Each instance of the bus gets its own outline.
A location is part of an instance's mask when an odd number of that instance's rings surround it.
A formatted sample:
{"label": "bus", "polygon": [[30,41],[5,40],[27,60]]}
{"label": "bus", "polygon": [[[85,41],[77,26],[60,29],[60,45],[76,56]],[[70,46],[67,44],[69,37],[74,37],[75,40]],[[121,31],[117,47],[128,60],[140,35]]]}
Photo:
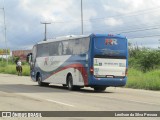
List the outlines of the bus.
{"label": "bus", "polygon": [[73,35],[61,37],[57,37],[56,39],[52,39],[45,41],[40,42],[33,46],[32,52],[29,56],[29,61],[31,70],[30,74],[33,81],[38,82],[38,85],[43,86],[47,86],[50,84],[61,84],[64,86],[68,87],[69,90],[74,90],[79,89],[85,87],[90,87],[97,91],[104,91],[107,87],[114,86],[116,87],[121,86],[125,86],[127,80],[128,60],[128,43],[126,37],[120,35],[102,34],[91,34],[89,35]]}

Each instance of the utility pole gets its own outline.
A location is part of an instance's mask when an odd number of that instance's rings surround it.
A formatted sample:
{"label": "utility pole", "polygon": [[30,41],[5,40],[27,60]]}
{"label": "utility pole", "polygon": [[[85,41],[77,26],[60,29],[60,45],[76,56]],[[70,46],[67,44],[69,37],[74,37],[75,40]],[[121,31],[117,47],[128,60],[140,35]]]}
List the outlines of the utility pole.
{"label": "utility pole", "polygon": [[7,35],[6,30],[6,25],[5,12],[5,6],[4,8],[5,5],[4,0],[3,1],[3,5],[4,3],[3,8],[0,8],[4,11],[3,12],[4,17],[3,15],[4,19],[4,37],[6,49],[5,53],[6,51],[6,56],[7,66],[8,64],[8,55],[7,57],[8,51],[7,41],[7,37],[6,33]]}
{"label": "utility pole", "polygon": [[47,39],[47,24],[52,24],[48,22],[42,22],[40,23],[45,25],[45,32],[44,37],[45,35],[44,41],[48,40]]}
{"label": "utility pole", "polygon": [[83,1],[81,0],[81,33],[83,36]]}
{"label": "utility pole", "polygon": [[4,14],[4,35],[6,48],[6,54],[7,64],[8,66],[8,56],[7,55],[9,51],[8,52],[7,40],[7,36],[6,29],[7,31],[6,27],[6,23],[5,20],[6,22],[5,17],[5,8],[3,8]]}

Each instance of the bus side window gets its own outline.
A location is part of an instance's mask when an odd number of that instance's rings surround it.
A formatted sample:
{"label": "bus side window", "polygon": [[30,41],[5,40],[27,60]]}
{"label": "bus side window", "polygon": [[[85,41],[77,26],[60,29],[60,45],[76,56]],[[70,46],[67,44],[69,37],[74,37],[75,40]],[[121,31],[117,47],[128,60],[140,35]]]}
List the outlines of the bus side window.
{"label": "bus side window", "polygon": [[38,51],[37,55],[38,57],[42,57],[49,56],[49,53],[48,44],[41,44],[39,45],[38,46]]}
{"label": "bus side window", "polygon": [[49,43],[49,55],[52,56],[57,56],[58,54],[58,46],[57,42],[52,42],[54,43]]}
{"label": "bus side window", "polygon": [[63,55],[72,55],[72,52],[69,46],[69,41],[63,41]]}
{"label": "bus side window", "polygon": [[41,48],[40,50],[41,46],[42,45],[37,45],[37,57],[41,57]]}
{"label": "bus side window", "polygon": [[88,51],[89,47],[89,40],[91,39],[87,38],[82,38],[81,41],[81,51],[82,53],[86,53]]}
{"label": "bus side window", "polygon": [[75,41],[72,40],[67,41],[69,42],[68,45],[68,47],[66,51],[67,53],[67,55],[71,55],[74,54],[73,49],[74,43],[73,42]]}
{"label": "bus side window", "polygon": [[59,42],[58,47],[58,55],[63,55],[64,47],[63,48],[63,43],[61,42]]}
{"label": "bus side window", "polygon": [[73,54],[75,54],[76,55],[81,53],[81,40],[79,39],[77,39],[73,41]]}
{"label": "bus side window", "polygon": [[77,39],[75,42],[74,48],[73,51],[74,49],[74,54],[83,54],[87,52],[89,48],[89,38],[79,38],[81,39]]}

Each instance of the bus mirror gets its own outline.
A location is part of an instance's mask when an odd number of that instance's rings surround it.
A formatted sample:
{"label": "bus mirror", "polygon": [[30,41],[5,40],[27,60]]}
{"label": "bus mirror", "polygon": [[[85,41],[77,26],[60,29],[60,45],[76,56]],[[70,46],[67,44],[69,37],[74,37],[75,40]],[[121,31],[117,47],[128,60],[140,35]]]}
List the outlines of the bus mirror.
{"label": "bus mirror", "polygon": [[32,57],[32,53],[29,53],[27,56],[27,62],[30,63],[31,63]]}
{"label": "bus mirror", "polygon": [[30,55],[29,58],[29,63],[31,63],[32,55]]}

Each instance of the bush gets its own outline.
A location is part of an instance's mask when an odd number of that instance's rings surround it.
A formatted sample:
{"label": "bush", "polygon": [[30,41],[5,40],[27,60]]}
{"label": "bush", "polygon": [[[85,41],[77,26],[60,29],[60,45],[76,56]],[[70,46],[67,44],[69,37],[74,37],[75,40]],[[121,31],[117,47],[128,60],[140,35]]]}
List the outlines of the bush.
{"label": "bush", "polygon": [[[3,63],[0,63],[0,73],[11,74],[17,74],[16,67],[16,65],[15,64],[11,64],[11,63],[7,65]],[[29,76],[30,74],[30,66],[28,65],[22,65],[23,69],[22,75],[25,76]]]}
{"label": "bush", "polygon": [[137,48],[133,48],[129,50],[129,57],[130,55],[129,62],[129,66],[135,68],[137,68],[143,71],[144,72],[145,72],[155,69],[159,68],[160,64],[160,50],[156,50],[144,48],[140,48],[142,49],[135,47]]}
{"label": "bush", "polygon": [[148,71],[152,69],[152,70],[158,68],[160,64],[160,52],[157,50],[148,50],[144,51],[140,54],[139,61],[140,66],[142,71],[144,72]]}

